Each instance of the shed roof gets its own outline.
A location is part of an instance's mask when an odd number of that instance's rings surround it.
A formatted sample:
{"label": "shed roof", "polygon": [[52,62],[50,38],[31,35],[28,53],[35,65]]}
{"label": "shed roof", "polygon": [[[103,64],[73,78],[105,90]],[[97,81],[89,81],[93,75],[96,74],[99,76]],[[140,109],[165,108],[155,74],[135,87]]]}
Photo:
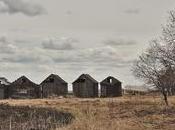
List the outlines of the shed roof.
{"label": "shed roof", "polygon": [[49,78],[53,78],[57,80],[59,82],[68,84],[67,83],[66,81],[65,81],[59,76],[55,74],[52,74],[48,76],[45,80],[41,82],[41,84],[48,80]]}
{"label": "shed roof", "polygon": [[92,77],[88,74],[83,74],[79,76],[73,83],[77,82],[79,79],[85,79],[83,78],[88,79],[94,83],[98,83],[98,81],[97,81]]}
{"label": "shed roof", "polygon": [[36,84],[30,80],[25,76],[22,76],[16,80],[10,84],[13,85],[23,85],[28,84],[29,86],[29,84],[33,86],[40,86]]}
{"label": "shed roof", "polygon": [[[122,82],[112,76],[108,76],[108,77],[104,79],[104,80],[99,83],[102,84],[112,84],[113,85],[117,83],[121,83]],[[112,82],[109,82],[110,79],[112,79]]]}

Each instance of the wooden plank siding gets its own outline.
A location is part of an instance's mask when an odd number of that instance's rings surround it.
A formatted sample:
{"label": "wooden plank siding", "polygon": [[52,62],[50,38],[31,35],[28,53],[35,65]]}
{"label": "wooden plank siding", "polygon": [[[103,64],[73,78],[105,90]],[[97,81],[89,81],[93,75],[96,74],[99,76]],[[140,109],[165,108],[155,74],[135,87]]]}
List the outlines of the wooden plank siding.
{"label": "wooden plank siding", "polygon": [[111,76],[110,76],[105,79],[100,83],[101,89],[101,97],[113,97],[122,96],[122,83],[118,80],[115,78]]}
{"label": "wooden plank siding", "polygon": [[68,92],[68,83],[66,82],[61,78],[57,75],[53,74],[52,74],[49,76],[40,84],[42,88],[42,96],[45,98],[53,96],[66,96]]}
{"label": "wooden plank siding", "polygon": [[89,75],[87,74],[82,74],[78,79],[73,82],[73,92],[76,97],[87,98],[98,97],[98,82]]}
{"label": "wooden plank siding", "polygon": [[23,76],[19,78],[16,81],[12,82],[12,83],[9,88],[9,94],[10,98],[21,99],[27,99],[40,98],[41,96],[41,91],[40,86],[34,83],[27,78],[28,77]]}

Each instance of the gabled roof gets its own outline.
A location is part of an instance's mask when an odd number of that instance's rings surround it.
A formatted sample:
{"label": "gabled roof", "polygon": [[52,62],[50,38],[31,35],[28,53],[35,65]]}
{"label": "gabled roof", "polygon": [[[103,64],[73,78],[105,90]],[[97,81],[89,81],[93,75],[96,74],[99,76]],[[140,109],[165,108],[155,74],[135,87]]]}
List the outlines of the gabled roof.
{"label": "gabled roof", "polygon": [[[108,76],[108,77],[104,79],[104,80],[99,83],[102,84],[109,84],[113,85],[117,83],[121,83],[122,82],[112,76]],[[108,81],[113,80],[110,82]]]}
{"label": "gabled roof", "polygon": [[83,74],[79,76],[73,83],[77,82],[79,79],[88,79],[93,82],[96,83],[98,83],[98,81],[97,81],[92,77],[88,74]]}
{"label": "gabled roof", "polygon": [[48,80],[48,79],[53,78],[57,81],[61,83],[63,83],[67,84],[67,82],[65,81],[59,76],[55,74],[52,74],[48,76],[45,80],[41,82],[41,84]]}
{"label": "gabled roof", "polygon": [[10,84],[13,85],[26,85],[24,84],[30,85],[28,84],[35,86],[39,86],[30,80],[25,76],[22,76],[16,80]]}

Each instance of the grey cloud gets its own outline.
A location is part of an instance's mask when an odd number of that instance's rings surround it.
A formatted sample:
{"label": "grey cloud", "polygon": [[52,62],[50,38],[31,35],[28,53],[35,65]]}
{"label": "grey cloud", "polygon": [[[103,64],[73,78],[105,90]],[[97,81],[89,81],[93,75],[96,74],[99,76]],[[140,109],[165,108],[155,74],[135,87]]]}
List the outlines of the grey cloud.
{"label": "grey cloud", "polygon": [[33,4],[24,0],[0,0],[0,11],[1,13],[5,13],[12,14],[21,13],[28,16],[35,16],[40,15],[46,13],[46,11],[42,6],[35,4]]}
{"label": "grey cloud", "polygon": [[8,42],[6,37],[5,36],[1,36],[3,37],[0,37],[0,42],[5,44],[6,43]]}
{"label": "grey cloud", "polygon": [[[26,64],[47,64],[45,65],[52,63],[56,65],[57,64],[64,65],[64,63],[66,67],[66,64],[74,66],[83,66],[86,68],[90,65],[95,67],[95,66],[114,67],[112,68],[119,67],[125,67],[131,65],[132,59],[128,53],[123,55],[119,52],[117,48],[112,47],[116,45],[116,42],[109,42],[105,43],[105,46],[104,46],[93,48],[75,49],[72,45],[72,43],[78,42],[78,41],[72,38],[64,38],[58,39],[46,40],[42,42],[42,46],[38,45],[34,47],[30,48],[28,47],[24,44],[19,44],[16,40],[12,41],[14,42],[16,46],[13,47],[13,44],[10,44],[10,43],[6,37],[2,37],[0,38],[1,48],[6,48],[2,50],[6,50],[6,55],[4,55],[0,56],[1,58],[0,62],[3,63],[8,63],[15,64],[13,63]],[[125,45],[130,44],[135,44],[132,42],[124,42]],[[11,51],[13,51],[11,52],[16,51],[12,54],[14,55],[7,53]],[[14,50],[14,47],[18,48]],[[62,51],[57,51],[57,50],[61,50]],[[24,41],[22,40],[20,39],[20,41]]]}
{"label": "grey cloud", "polygon": [[16,47],[17,46],[15,46],[9,41],[8,41],[7,37],[3,36],[1,37],[0,38],[0,54],[6,54],[11,53],[9,54],[14,53],[15,53]]}
{"label": "grey cloud", "polygon": [[112,70],[110,69],[121,68],[126,68],[130,66],[132,66],[130,65],[134,62],[133,61],[125,60],[125,61],[121,59],[121,60],[114,61],[108,62],[102,62],[101,61],[100,66],[96,66],[95,69],[97,71],[109,71],[109,69]]}
{"label": "grey cloud", "polygon": [[4,58],[2,58],[3,63],[4,62],[15,63],[22,63],[20,64],[27,63],[35,63],[39,61],[39,58],[38,57],[26,56],[19,56],[15,55],[15,56]]}
{"label": "grey cloud", "polygon": [[17,39],[13,41],[16,43],[31,43],[31,41],[27,40],[26,40]]}
{"label": "grey cloud", "polygon": [[53,61],[57,64],[57,63],[60,64],[65,63],[70,64],[75,63],[75,66],[82,66],[86,67],[86,68],[90,66],[97,67],[101,66],[108,67],[117,67],[117,68],[121,67],[122,68],[131,65],[132,60],[131,60],[126,57],[121,56],[123,55],[118,54],[117,50],[116,50],[113,48],[108,46],[108,47],[91,48],[87,49],[79,50],[70,52],[65,55],[55,56],[57,57],[52,57]]}
{"label": "grey cloud", "polygon": [[124,11],[125,13],[130,14],[139,14],[140,13],[140,9],[136,8],[137,9],[128,9]]}
{"label": "grey cloud", "polygon": [[[65,38],[57,40],[50,43],[54,43],[51,48],[44,48],[44,46],[40,46],[40,44],[35,44],[34,48],[30,48],[23,44],[16,43],[16,39],[11,42],[7,38],[3,37],[1,39],[0,37],[0,42],[7,43],[9,44],[14,42],[15,44],[18,48],[15,52],[16,53],[12,54],[7,53],[4,55],[0,55],[0,60],[1,64],[0,66],[6,65],[14,66],[10,69],[19,70],[25,70],[25,67],[28,66],[30,70],[34,70],[40,72],[57,70],[74,71],[80,72],[92,70],[90,71],[97,71],[97,69],[101,68],[105,70],[111,70],[120,68],[122,69],[127,67],[131,65],[132,59],[127,55],[132,55],[130,54],[126,55],[122,55],[118,50],[117,48],[110,46],[104,46],[93,48],[76,49],[72,47],[68,49],[64,47],[60,47],[60,43],[69,43],[72,45],[71,43],[78,42],[77,40],[68,38]],[[58,50],[63,50],[61,51],[55,51],[55,47]],[[33,41],[31,44],[35,43],[37,41]],[[55,44],[59,44],[59,46],[55,46]],[[21,38],[20,41],[24,41]],[[45,43],[49,43],[51,42],[47,42]],[[51,44],[46,44],[49,45]],[[40,66],[43,65],[45,66]],[[4,69],[6,68],[5,66]]]}
{"label": "grey cloud", "polygon": [[70,50],[74,49],[73,45],[71,44],[78,42],[78,40],[70,38],[63,38],[61,39],[48,39],[42,42],[42,46],[44,49],[55,50]]}
{"label": "grey cloud", "polygon": [[105,46],[106,45],[113,46],[126,46],[135,45],[138,43],[136,41],[132,40],[126,40],[121,39],[117,40],[108,40],[104,41]]}
{"label": "grey cloud", "polygon": [[66,62],[73,62],[80,63],[101,62],[109,61],[117,59],[119,59],[120,55],[119,57],[115,50],[111,47],[101,47],[99,48],[90,48],[78,50],[73,50],[70,52],[66,53],[66,55],[63,54],[59,56],[55,57],[53,57],[53,59],[54,61],[59,63]]}
{"label": "grey cloud", "polygon": [[24,49],[20,50],[17,52],[13,54],[9,54],[3,55],[0,56],[0,63],[4,63],[11,64],[13,66],[15,64],[19,64],[24,66],[25,67],[26,65],[33,66],[43,65],[46,64],[46,65],[53,62],[51,61],[53,60],[48,59],[50,58],[46,56],[48,55],[42,55],[42,54],[35,51],[27,51],[29,50],[22,48]]}
{"label": "grey cloud", "polygon": [[67,10],[66,13],[68,15],[72,15],[72,11],[71,10]]}

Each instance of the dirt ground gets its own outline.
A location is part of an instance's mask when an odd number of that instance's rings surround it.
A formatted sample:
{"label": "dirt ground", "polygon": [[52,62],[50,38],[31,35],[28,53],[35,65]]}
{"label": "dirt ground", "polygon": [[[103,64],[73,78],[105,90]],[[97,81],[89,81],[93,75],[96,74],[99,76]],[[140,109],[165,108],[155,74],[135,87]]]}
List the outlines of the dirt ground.
{"label": "dirt ground", "polygon": [[125,97],[109,98],[100,98],[90,99],[68,98],[42,99],[30,100],[1,100],[0,103],[8,104],[14,106],[22,106],[46,107],[58,109],[60,111],[68,112],[72,113],[75,118],[72,123],[68,125],[61,128],[56,128],[59,130],[175,130],[175,97],[169,97],[169,107],[166,107],[161,97],[155,96],[123,96]]}

